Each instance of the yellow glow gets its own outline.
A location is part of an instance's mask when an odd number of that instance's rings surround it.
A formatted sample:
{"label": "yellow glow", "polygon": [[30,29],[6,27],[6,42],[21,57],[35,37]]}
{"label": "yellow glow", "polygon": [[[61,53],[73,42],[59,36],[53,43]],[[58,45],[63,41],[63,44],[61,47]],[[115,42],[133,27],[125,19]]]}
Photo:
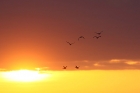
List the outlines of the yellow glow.
{"label": "yellow glow", "polygon": [[133,61],[129,61],[124,63],[127,63],[125,64],[134,65],[138,63],[138,62]]}
{"label": "yellow glow", "polygon": [[29,82],[41,80],[49,76],[49,74],[41,74],[37,71],[25,70],[18,70],[16,71],[12,71],[6,72],[4,73],[4,77],[8,79],[9,80],[23,82]]}
{"label": "yellow glow", "polygon": [[114,59],[110,60],[110,63],[118,63],[122,60],[117,59]]}
{"label": "yellow glow", "polygon": [[97,63],[93,64],[95,66],[104,66],[102,65],[101,65]]}
{"label": "yellow glow", "polygon": [[[37,82],[29,82],[25,83],[17,82],[18,83],[12,82],[5,82],[2,77],[4,72],[0,72],[0,93],[58,93],[59,90],[59,93],[140,93],[140,70],[81,70],[71,71],[65,70],[67,71],[47,71],[47,75],[49,72],[53,74],[51,74],[51,78],[49,78],[43,79],[40,83],[40,81],[36,83]],[[42,73],[46,73],[46,71],[39,71]]]}

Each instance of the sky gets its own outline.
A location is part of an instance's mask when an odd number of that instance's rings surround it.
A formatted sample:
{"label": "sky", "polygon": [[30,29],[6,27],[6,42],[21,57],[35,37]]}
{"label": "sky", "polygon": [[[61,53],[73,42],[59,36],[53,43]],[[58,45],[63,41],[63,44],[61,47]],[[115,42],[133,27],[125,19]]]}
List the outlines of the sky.
{"label": "sky", "polygon": [[[139,59],[140,51],[140,35],[140,26],[139,28],[140,20],[140,0],[0,0],[0,93],[69,93],[140,93],[139,87],[140,81],[140,57]],[[97,39],[92,37],[99,36],[95,33],[101,32],[102,30],[101,36]],[[25,82],[23,81],[30,78],[32,82]],[[43,75],[47,76],[46,78],[38,79]],[[81,38],[78,41],[79,36],[84,36],[85,39]],[[80,69],[75,69],[75,66],[80,66]],[[63,66],[67,66],[67,69],[63,70]],[[70,45],[66,42],[75,43]],[[35,78],[40,80],[32,81]],[[16,81],[20,79],[24,79],[20,81]],[[24,71],[21,70],[24,69],[28,71]]]}
{"label": "sky", "polygon": [[[62,66],[68,66],[68,70],[74,70],[76,65],[80,66],[81,70],[111,70],[134,69],[140,69],[140,57],[139,59],[140,51],[140,35],[140,26],[139,28],[140,20],[140,11],[139,13],[140,5],[140,0],[11,0],[0,0],[0,13],[1,11],[0,20],[0,52],[0,68],[3,69],[36,68],[38,67],[43,68],[47,68],[53,70],[62,70]],[[95,32],[100,32],[103,31],[99,39],[92,38],[97,35]],[[84,35],[85,39],[81,38],[78,42],[78,38]],[[75,42],[74,44],[70,45],[66,41],[71,43]]]}

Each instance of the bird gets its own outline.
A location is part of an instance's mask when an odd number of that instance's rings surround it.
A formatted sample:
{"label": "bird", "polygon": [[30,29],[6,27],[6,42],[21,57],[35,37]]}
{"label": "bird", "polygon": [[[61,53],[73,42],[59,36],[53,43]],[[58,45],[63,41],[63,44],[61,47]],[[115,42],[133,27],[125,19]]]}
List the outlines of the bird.
{"label": "bird", "polygon": [[75,66],[76,69],[79,69],[80,66]]}
{"label": "bird", "polygon": [[67,67],[68,66],[63,66],[63,69],[66,69]]}
{"label": "bird", "polygon": [[81,36],[77,39],[79,40],[81,38],[85,39],[84,36]]}
{"label": "bird", "polygon": [[95,32],[96,34],[101,35],[101,34],[103,31],[99,32]]}
{"label": "bird", "polygon": [[95,37],[97,39],[102,36],[94,36],[93,39]]}
{"label": "bird", "polygon": [[72,43],[65,41],[70,45],[71,45],[75,43],[76,42]]}

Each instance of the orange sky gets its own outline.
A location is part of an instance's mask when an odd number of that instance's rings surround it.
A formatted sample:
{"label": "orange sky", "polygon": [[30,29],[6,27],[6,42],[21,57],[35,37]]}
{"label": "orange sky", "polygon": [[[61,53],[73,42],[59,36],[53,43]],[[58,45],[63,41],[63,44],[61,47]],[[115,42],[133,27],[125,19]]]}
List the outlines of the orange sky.
{"label": "orange sky", "polygon": [[[61,70],[63,65],[67,65],[70,70],[75,69],[74,66],[79,65],[83,69],[108,69],[140,69],[140,61],[139,57],[140,53],[139,43],[140,37],[139,38],[140,30],[139,26],[140,20],[140,11],[139,13],[140,5],[140,0],[120,0],[116,1],[108,0],[101,1],[95,0],[77,0],[73,1],[69,0],[63,1],[65,0],[46,0],[48,1],[40,0],[29,0],[31,1],[23,0],[16,0],[12,1],[8,0],[0,0],[0,9],[1,13],[0,18],[0,55],[0,68],[13,69],[25,68],[48,67],[52,70]],[[91,38],[97,34],[94,32],[99,32],[102,31],[104,32],[100,35],[103,37],[96,39]],[[86,38],[78,41],[78,37],[82,35]],[[76,43],[70,46],[65,41],[74,42]]]}

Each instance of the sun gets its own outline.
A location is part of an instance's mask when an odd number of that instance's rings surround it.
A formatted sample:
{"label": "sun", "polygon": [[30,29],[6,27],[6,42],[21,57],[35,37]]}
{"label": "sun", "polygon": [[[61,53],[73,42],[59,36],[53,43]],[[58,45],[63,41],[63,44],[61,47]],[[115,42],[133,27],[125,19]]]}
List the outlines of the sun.
{"label": "sun", "polygon": [[30,82],[42,80],[49,76],[49,74],[42,74],[37,71],[27,70],[15,70],[17,71],[13,71],[5,72],[4,74],[5,78],[7,78],[9,80],[23,82]]}

